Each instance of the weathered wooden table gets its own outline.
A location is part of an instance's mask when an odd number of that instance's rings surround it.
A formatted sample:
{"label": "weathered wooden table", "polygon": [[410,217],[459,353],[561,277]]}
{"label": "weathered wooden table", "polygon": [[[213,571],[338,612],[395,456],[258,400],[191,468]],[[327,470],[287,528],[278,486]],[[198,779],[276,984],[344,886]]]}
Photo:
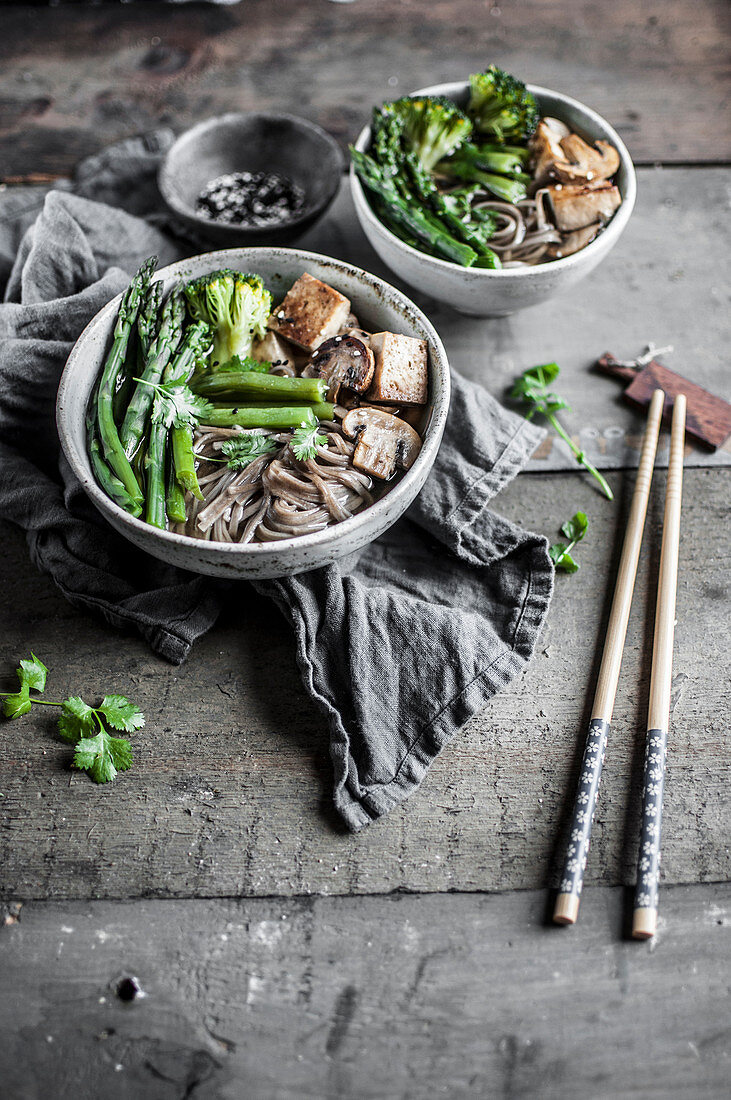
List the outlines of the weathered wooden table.
{"label": "weathered wooden table", "polygon": [[[650,944],[626,940],[626,918],[636,852],[639,784],[664,474],[656,477],[579,925],[562,931],[547,923],[557,849],[572,793],[629,495],[639,418],[619,402],[617,386],[586,369],[599,351],[634,354],[647,339],[676,345],[671,365],[728,396],[725,262],[729,249],[722,204],[730,135],[721,109],[729,11],[721,0],[632,4],[363,0],[351,5],[252,0],[234,7],[141,5],[49,8],[3,7],[0,84],[0,172],[15,183],[68,173],[79,157],[118,137],[165,122],[179,127],[223,109],[267,106],[299,111],[348,141],[377,100],[424,83],[460,77],[490,60],[585,100],[616,122],[641,169],[639,206],[621,244],[573,296],[501,321],[466,320],[417,295],[443,335],[453,364],[500,395],[511,376],[534,362],[558,359],[575,410],[566,422],[609,470],[617,500],[605,502],[557,448],[544,448],[495,504],[506,516],[553,537],[564,518],[582,507],[592,519],[577,576],[559,578],[545,635],[529,672],[466,727],[410,802],[358,836],[344,833],[331,810],[326,732],[300,687],[290,632],[273,608],[242,584],[226,617],[179,670],[159,663],[136,637],[121,637],[73,608],[29,565],[20,533],[3,529],[1,630],[4,673],[32,646],[53,670],[54,691],[127,688],[148,715],[134,771],[105,789],[68,770],[68,754],[45,715],[4,726],[0,744],[1,886],[6,916],[0,935],[0,1093],[11,1097],[202,1098],[387,1097],[722,1097],[729,1083],[728,617],[728,511],[731,455],[687,451],[660,930]],[[305,243],[383,272],[357,227],[345,189],[326,220]]]}

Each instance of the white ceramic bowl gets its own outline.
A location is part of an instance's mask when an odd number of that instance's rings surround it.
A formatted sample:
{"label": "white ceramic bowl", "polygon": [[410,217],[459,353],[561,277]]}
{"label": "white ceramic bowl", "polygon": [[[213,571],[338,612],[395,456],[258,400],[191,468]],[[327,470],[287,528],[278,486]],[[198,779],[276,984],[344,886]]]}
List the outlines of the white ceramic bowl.
{"label": "white ceramic bowl", "polygon": [[378,537],[400,517],[419,492],[436,457],[448,413],[450,389],[448,361],[441,340],[423,313],[402,293],[374,275],[335,259],[296,249],[263,247],[214,251],[173,264],[157,273],[168,291],[178,280],[193,278],[224,267],[260,273],[277,303],[294,281],[305,271],[333,286],[348,297],[360,322],[371,331],[390,330],[427,340],[429,351],[429,396],[430,414],[422,449],[413,467],[370,507],[343,522],[316,533],[269,544],[244,545],[215,543],[156,529],[122,510],[100,489],[92,473],[86,445],[85,413],[92,389],[108,348],[121,295],[112,300],[87,325],[71,351],[60,383],[57,400],[57,423],[62,449],[89,497],[113,527],[139,548],[171,564],[202,574],[255,579],[282,577],[325,565],[357,550]]}
{"label": "white ceramic bowl", "polygon": [[[596,267],[614,246],[628,223],[636,199],[636,176],[629,153],[616,131],[595,111],[568,96],[529,84],[528,90],[536,97],[541,115],[559,118],[588,142],[604,140],[614,145],[620,155],[620,165],[616,178],[622,197],[622,204],[598,237],[582,250],[570,256],[533,267],[497,270],[465,268],[421,252],[403,242],[386,228],[374,213],[352,165],[350,169],[351,192],[359,221],[372,246],[388,266],[412,286],[452,306],[461,313],[478,316],[504,316],[544,301],[572,287]],[[445,95],[464,108],[469,98],[469,82],[454,82],[420,89],[413,95]],[[358,150],[367,151],[370,143],[370,127],[364,127],[355,143]]]}

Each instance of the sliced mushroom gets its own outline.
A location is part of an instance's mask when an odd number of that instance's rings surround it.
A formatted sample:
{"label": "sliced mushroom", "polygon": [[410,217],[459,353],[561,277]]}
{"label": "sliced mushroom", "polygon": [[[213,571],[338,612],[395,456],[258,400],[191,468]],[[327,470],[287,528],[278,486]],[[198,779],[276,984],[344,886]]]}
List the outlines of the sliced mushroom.
{"label": "sliced mushroom", "polygon": [[353,336],[339,335],[323,342],[314,354],[312,359],[313,375],[326,381],[328,385],[327,400],[332,401],[337,400],[341,385],[362,394],[370,387],[375,367],[374,353],[361,340]]}
{"label": "sliced mushroom", "polygon": [[421,440],[418,434],[409,424],[386,411],[369,407],[361,407],[349,411],[342,421],[342,429],[347,438],[357,439],[352,465],[376,478],[386,480],[393,476],[397,468],[408,470],[414,463],[421,448]]}
{"label": "sliced mushroom", "polygon": [[588,144],[577,134],[571,133],[560,140],[560,147],[565,155],[554,164],[554,174],[560,181],[569,183],[598,181],[608,179],[617,171],[620,162],[619,153],[613,145],[604,141],[597,141],[593,146]]}
{"label": "sliced mushroom", "polygon": [[553,212],[556,225],[561,231],[572,231],[583,228],[597,221],[607,222],[620,205],[622,200],[618,187],[606,182],[596,186],[566,186],[559,184],[546,189]]}
{"label": "sliced mushroom", "polygon": [[601,222],[596,222],[590,225],[563,235],[561,242],[549,245],[548,254],[552,259],[567,257],[582,249],[593,240],[602,227]]}
{"label": "sliced mushroom", "polygon": [[540,187],[551,179],[570,184],[594,182],[610,178],[617,171],[620,162],[618,151],[608,142],[598,141],[593,145],[588,144],[577,134],[573,133],[562,123],[555,119],[543,118],[539,123],[530,141],[535,186]]}
{"label": "sliced mushroom", "polygon": [[550,118],[542,118],[528,144],[532,154],[532,165],[535,184],[540,186],[552,177],[554,165],[565,158],[560,142],[563,137],[567,136],[570,132],[566,126],[558,120]]}

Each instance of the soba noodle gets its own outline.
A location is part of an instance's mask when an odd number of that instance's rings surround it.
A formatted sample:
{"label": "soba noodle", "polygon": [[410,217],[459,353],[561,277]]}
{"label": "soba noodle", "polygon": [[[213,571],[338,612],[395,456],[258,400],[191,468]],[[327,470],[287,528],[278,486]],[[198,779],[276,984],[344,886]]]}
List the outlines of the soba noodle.
{"label": "soba noodle", "polygon": [[[201,426],[195,433],[194,448],[200,459],[199,483],[205,500],[199,502],[188,493],[186,500],[188,517],[186,523],[177,525],[174,530],[196,538],[227,542],[270,542],[315,532],[348,518],[363,507],[373,503],[371,478],[353,467],[351,460],[356,445],[345,439],[337,421],[321,422],[320,430],[328,442],[317,447],[315,458],[298,461],[290,445],[292,434],[260,431],[245,433],[241,430]],[[222,457],[222,443],[241,434],[265,434],[277,444],[276,449],[255,459],[242,470],[231,470],[227,464],[209,461]]]}
{"label": "soba noodle", "polygon": [[562,238],[560,233],[546,216],[543,201],[546,190],[539,190],[534,197],[513,204],[492,199],[486,191],[477,192],[473,205],[475,209],[493,212],[498,225],[488,244],[500,257],[504,268],[512,268],[541,263],[552,245],[560,245]]}

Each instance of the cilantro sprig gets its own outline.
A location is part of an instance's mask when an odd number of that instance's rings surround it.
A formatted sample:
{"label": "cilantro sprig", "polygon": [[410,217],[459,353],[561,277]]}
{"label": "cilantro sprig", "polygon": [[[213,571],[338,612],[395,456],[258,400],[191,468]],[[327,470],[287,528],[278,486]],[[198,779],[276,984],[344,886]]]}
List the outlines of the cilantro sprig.
{"label": "cilantro sprig", "polygon": [[528,409],[525,413],[526,419],[532,419],[535,414],[543,415],[570,449],[577,459],[597,481],[606,497],[613,501],[613,493],[607,481],[599,471],[588,459],[584,451],[574,443],[556,417],[556,413],[562,410],[570,410],[570,406],[563,397],[549,390],[549,386],[559,375],[560,369],[556,362],[532,367],[524,372],[515,380],[509,396],[523,404]]}
{"label": "cilantro sprig", "polygon": [[228,468],[235,470],[242,470],[258,457],[276,451],[278,444],[271,437],[258,434],[247,434],[237,438],[231,438],[222,443],[221,450],[226,457]]}
{"label": "cilantro sprig", "polygon": [[577,512],[572,518],[564,523],[561,528],[561,533],[569,540],[568,544],[562,543],[556,543],[549,548],[549,555],[554,563],[556,570],[561,570],[570,573],[575,573],[580,567],[571,555],[571,552],[577,543],[583,539],[588,529],[588,518],[584,512]]}
{"label": "cilantro sprig", "polygon": [[190,426],[194,428],[201,419],[212,411],[213,407],[205,398],[194,393],[182,378],[174,378],[165,383],[153,383],[141,378],[134,379],[153,389],[155,393],[151,419],[155,423],[161,424],[167,429]]}
{"label": "cilantro sprig", "polygon": [[0,692],[0,696],[4,696],[3,713],[10,720],[28,713],[37,704],[62,708],[58,723],[59,736],[66,742],[75,746],[72,766],[88,773],[94,781],[101,784],[112,781],[120,771],[128,770],[133,762],[132,748],[128,739],[110,734],[109,729],[131,733],[144,727],[145,719],[140,709],[123,695],[115,694],[105,696],[98,707],[90,707],[80,696],[72,696],[59,703],[29,695],[31,690],[41,693],[45,690],[48,669],[32,652],[30,659],[21,660],[17,673],[21,688],[16,692]]}
{"label": "cilantro sprig", "polygon": [[327,437],[319,432],[319,424],[311,424],[305,421],[294,431],[291,443],[292,449],[297,459],[304,462],[315,457],[318,446],[325,446],[327,442]]}

